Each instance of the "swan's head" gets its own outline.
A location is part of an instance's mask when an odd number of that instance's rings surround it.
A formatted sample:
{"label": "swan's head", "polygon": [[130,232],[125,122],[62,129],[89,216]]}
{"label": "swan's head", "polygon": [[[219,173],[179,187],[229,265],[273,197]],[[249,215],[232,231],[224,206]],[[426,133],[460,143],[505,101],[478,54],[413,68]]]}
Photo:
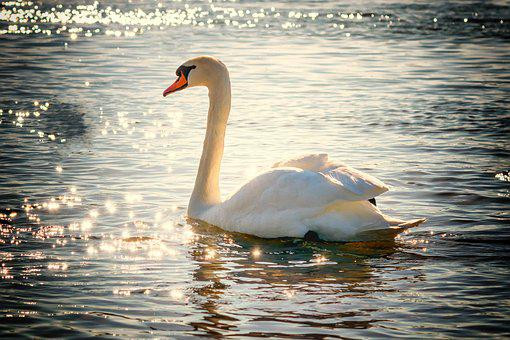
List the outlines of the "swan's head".
{"label": "swan's head", "polygon": [[201,56],[190,59],[177,68],[176,72],[177,78],[174,83],[167,88],[163,93],[164,98],[171,93],[179,91],[189,87],[200,86],[210,87],[220,81],[229,80],[229,75],[226,66],[219,60],[213,57],[205,56]]}

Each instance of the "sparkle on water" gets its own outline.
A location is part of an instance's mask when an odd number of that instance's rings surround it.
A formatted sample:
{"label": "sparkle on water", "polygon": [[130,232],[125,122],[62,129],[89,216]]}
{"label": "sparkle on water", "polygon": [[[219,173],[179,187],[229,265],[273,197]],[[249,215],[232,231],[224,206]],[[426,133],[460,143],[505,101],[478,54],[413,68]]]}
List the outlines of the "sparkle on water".
{"label": "sparkle on water", "polygon": [[[497,2],[448,4],[362,1],[356,7],[335,2],[129,1],[102,3],[3,1],[0,6],[0,162],[0,335],[53,336],[118,335],[124,337],[170,336],[367,337],[483,336],[509,333],[508,283],[509,151],[509,6]],[[403,218],[428,216],[429,223],[397,236],[394,242],[334,244],[291,239],[267,240],[231,233],[184,217],[198,162],[208,103],[205,90],[191,89],[163,100],[160,93],[173,81],[175,68],[189,57],[201,54],[218,55],[230,68],[233,87],[233,108],[229,124],[221,179],[223,195],[276,161],[301,153],[323,152],[376,175],[393,187],[377,201],[384,212]]]}

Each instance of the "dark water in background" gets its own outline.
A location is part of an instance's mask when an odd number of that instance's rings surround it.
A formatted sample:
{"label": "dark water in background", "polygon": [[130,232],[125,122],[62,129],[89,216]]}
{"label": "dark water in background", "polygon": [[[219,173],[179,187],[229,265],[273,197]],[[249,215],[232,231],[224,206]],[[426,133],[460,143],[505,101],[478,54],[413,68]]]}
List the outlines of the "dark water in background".
{"label": "dark water in background", "polygon": [[[81,5],[76,2],[2,2],[0,17],[0,263],[0,336],[116,336],[129,337],[174,336],[384,337],[509,336],[510,296],[509,290],[510,196],[509,158],[510,114],[510,5],[506,2],[403,2],[363,1],[351,6],[334,2],[146,2],[134,1]],[[233,87],[233,104],[222,171],[222,188],[225,195],[249,176],[279,160],[307,152],[327,152],[334,158],[378,176],[393,188],[377,200],[382,211],[400,218],[429,217],[429,222],[389,243],[358,244],[309,243],[298,240],[263,240],[187,223],[184,215],[199,160],[208,104],[205,90],[192,89],[163,100],[160,93],[173,81],[175,68],[190,57],[202,54],[216,55],[229,66]]]}

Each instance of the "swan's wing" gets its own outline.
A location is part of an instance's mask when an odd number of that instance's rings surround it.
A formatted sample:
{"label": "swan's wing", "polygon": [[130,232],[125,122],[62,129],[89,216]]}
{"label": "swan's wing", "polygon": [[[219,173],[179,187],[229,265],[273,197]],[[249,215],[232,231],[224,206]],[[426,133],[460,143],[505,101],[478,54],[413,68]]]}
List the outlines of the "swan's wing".
{"label": "swan's wing", "polygon": [[275,163],[271,168],[288,167],[293,167],[305,170],[308,170],[318,172],[325,168],[329,166],[328,158],[328,154],[310,154],[308,155],[300,156],[293,159],[288,160]]}
{"label": "swan's wing", "polygon": [[312,206],[322,206],[331,202],[339,200],[352,201],[362,200],[363,198],[349,190],[337,180],[322,173],[294,168],[278,168],[267,171],[260,174],[245,184],[226,201],[232,201],[245,204],[248,206],[254,206],[253,202],[263,202],[262,207],[273,207],[281,209],[293,208],[297,206],[309,207]]}
{"label": "swan's wing", "polygon": [[348,166],[342,165],[338,165],[324,170],[323,174],[328,177],[339,182],[347,189],[353,193],[367,200],[377,196],[389,190],[389,188],[381,181],[373,176]]}
{"label": "swan's wing", "polygon": [[387,228],[389,224],[377,208],[365,200],[363,196],[358,195],[349,190],[339,181],[331,177],[318,172],[293,168],[276,168],[260,174],[245,184],[229,198],[222,203],[206,211],[200,219],[230,231],[240,232],[268,238],[279,237],[302,237],[308,230],[315,230],[324,240],[348,240],[353,235],[364,230]]}
{"label": "swan's wing", "polygon": [[363,200],[360,196],[353,193],[338,181],[321,173],[294,168],[276,168],[258,175],[243,186],[229,198],[219,205],[209,210],[200,218],[212,224],[220,226],[227,230],[248,233],[264,237],[302,237],[308,229],[306,222],[311,218],[324,212],[325,208],[333,202],[342,201],[348,201],[353,202]]}
{"label": "swan's wing", "polygon": [[272,168],[283,167],[294,167],[306,170],[318,172],[322,174],[341,185],[346,189],[365,200],[375,197],[385,192],[389,189],[384,183],[375,177],[353,168],[342,164],[330,162],[327,154],[310,154],[274,164]]}

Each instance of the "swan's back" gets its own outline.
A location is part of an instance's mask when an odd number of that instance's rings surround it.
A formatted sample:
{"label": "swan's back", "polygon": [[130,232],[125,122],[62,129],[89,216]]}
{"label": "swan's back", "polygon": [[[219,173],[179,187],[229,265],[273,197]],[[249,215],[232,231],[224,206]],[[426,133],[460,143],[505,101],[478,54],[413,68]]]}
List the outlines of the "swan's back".
{"label": "swan's back", "polygon": [[302,169],[320,173],[336,181],[346,189],[363,199],[367,200],[375,197],[389,190],[388,186],[375,177],[344,164],[329,161],[328,154],[310,154],[274,164],[272,168],[285,167],[296,167]]}
{"label": "swan's back", "polygon": [[373,229],[380,229],[389,227],[388,223],[378,209],[366,201],[363,195],[358,195],[345,188],[342,184],[329,177],[317,172],[295,168],[274,168],[257,176],[243,186],[233,195],[222,203],[207,210],[201,219],[230,231],[246,233],[268,238],[281,237],[302,237],[309,231],[315,231],[323,240],[348,240],[358,233]]}

